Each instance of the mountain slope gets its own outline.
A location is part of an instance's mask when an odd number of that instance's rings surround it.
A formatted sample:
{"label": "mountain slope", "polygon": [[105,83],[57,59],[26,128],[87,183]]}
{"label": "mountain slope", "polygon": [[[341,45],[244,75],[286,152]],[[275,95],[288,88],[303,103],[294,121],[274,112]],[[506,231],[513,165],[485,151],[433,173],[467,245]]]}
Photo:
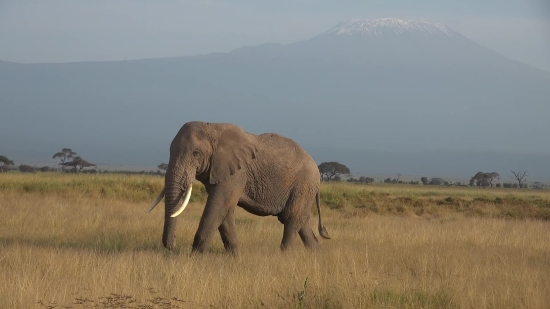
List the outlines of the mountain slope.
{"label": "mountain slope", "polygon": [[[314,158],[321,160],[331,151],[342,158],[348,152],[351,162],[346,162],[353,171],[367,171],[373,167],[360,160],[372,150],[407,153],[413,151],[448,150],[550,153],[550,145],[542,143],[550,126],[546,118],[550,111],[550,74],[508,59],[468,39],[444,26],[396,20],[352,20],[340,24],[308,40],[287,45],[271,44],[241,48],[231,52],[190,57],[112,62],[92,62],[61,64],[32,64],[0,63],[0,100],[2,107],[0,118],[0,144],[6,156],[29,159],[49,157],[63,147],[71,147],[89,161],[118,163],[151,164],[167,160],[169,143],[181,125],[190,120],[234,122],[255,133],[275,132],[287,135],[313,151]],[[449,171],[472,173],[448,161]],[[415,165],[414,161],[404,163]]]}
{"label": "mountain slope", "polygon": [[371,20],[354,19],[342,22],[330,29],[310,39],[285,46],[274,44],[266,44],[234,50],[231,54],[247,56],[257,55],[263,57],[278,57],[300,59],[318,59],[324,61],[337,61],[376,66],[385,65],[409,65],[417,67],[441,67],[459,68],[465,66],[496,69],[520,69],[535,70],[522,63],[508,59],[492,50],[468,39],[445,25],[398,19],[387,18]]}

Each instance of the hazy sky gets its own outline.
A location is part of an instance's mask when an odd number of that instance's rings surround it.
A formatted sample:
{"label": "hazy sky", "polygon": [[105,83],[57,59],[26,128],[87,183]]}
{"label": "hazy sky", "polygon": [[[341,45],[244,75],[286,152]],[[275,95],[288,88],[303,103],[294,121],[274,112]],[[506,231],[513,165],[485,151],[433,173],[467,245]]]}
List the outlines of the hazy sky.
{"label": "hazy sky", "polygon": [[253,45],[267,42],[288,43],[309,38],[323,32],[343,19],[392,17],[424,20],[443,23],[466,36],[507,56],[550,71],[550,0],[374,0],[370,1],[332,0],[271,0],[259,1],[245,0],[227,1],[171,0],[0,0],[0,60],[23,62],[60,62],[90,60],[113,60],[190,55],[198,53],[223,52],[245,45]]}

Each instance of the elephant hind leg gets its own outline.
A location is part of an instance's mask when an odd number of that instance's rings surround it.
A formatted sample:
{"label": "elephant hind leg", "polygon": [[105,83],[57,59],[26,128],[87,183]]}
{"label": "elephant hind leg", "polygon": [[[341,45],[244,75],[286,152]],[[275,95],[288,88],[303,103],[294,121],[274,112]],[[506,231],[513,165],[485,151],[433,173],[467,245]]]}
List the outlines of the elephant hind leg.
{"label": "elephant hind leg", "polygon": [[296,233],[299,235],[305,247],[309,249],[316,249],[319,244],[318,240],[309,225],[309,220],[301,221],[303,220],[293,220],[291,219],[285,223],[284,227],[284,231],[283,238],[281,244],[281,250],[285,251],[290,247],[296,237]]}
{"label": "elephant hind leg", "polygon": [[295,221],[291,219],[284,223],[284,231],[282,241],[280,247],[282,251],[286,251],[291,245],[293,243],[297,233],[298,229],[297,225]]}
{"label": "elephant hind leg", "polygon": [[308,186],[303,186],[299,188],[296,188],[292,194],[291,194],[284,211],[279,216],[279,221],[284,224],[284,231],[281,248],[284,252],[292,243],[298,233],[302,241],[307,248],[311,248],[317,246],[317,240],[309,225],[310,221],[310,206],[315,198],[315,193]]}
{"label": "elephant hind leg", "polygon": [[304,224],[300,230],[298,232],[302,241],[306,248],[311,249],[317,249],[319,244],[318,240],[315,235],[312,229],[306,224]]}

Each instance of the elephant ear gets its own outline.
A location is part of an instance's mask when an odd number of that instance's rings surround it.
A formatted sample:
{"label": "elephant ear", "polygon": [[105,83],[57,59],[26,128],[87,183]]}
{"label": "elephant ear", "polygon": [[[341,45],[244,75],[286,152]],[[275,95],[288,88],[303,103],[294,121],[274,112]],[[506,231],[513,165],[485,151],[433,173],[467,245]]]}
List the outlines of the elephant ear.
{"label": "elephant ear", "polygon": [[230,128],[223,131],[218,141],[216,148],[213,153],[211,160],[210,181],[211,184],[216,184],[223,181],[248,164],[255,158],[257,149],[246,132],[239,128]]}

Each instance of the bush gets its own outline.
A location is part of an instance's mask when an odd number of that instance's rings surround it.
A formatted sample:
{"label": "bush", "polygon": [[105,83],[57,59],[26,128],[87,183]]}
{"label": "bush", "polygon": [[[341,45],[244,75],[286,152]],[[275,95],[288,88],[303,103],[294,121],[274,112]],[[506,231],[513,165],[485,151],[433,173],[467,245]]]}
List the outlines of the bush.
{"label": "bush", "polygon": [[429,185],[443,185],[447,182],[440,178],[432,178],[428,184]]}
{"label": "bush", "polygon": [[51,168],[47,166],[44,166],[38,169],[42,172],[48,172],[52,170]]}
{"label": "bush", "polygon": [[532,187],[535,189],[543,189],[545,186],[546,185],[540,182],[537,181],[533,183]]}
{"label": "bush", "polygon": [[352,178],[347,179],[347,182],[354,183],[360,183],[369,184],[374,182],[374,178],[362,176],[358,179]]}
{"label": "bush", "polygon": [[19,168],[20,172],[25,173],[35,173],[36,171],[34,167],[27,165],[20,165]]}

